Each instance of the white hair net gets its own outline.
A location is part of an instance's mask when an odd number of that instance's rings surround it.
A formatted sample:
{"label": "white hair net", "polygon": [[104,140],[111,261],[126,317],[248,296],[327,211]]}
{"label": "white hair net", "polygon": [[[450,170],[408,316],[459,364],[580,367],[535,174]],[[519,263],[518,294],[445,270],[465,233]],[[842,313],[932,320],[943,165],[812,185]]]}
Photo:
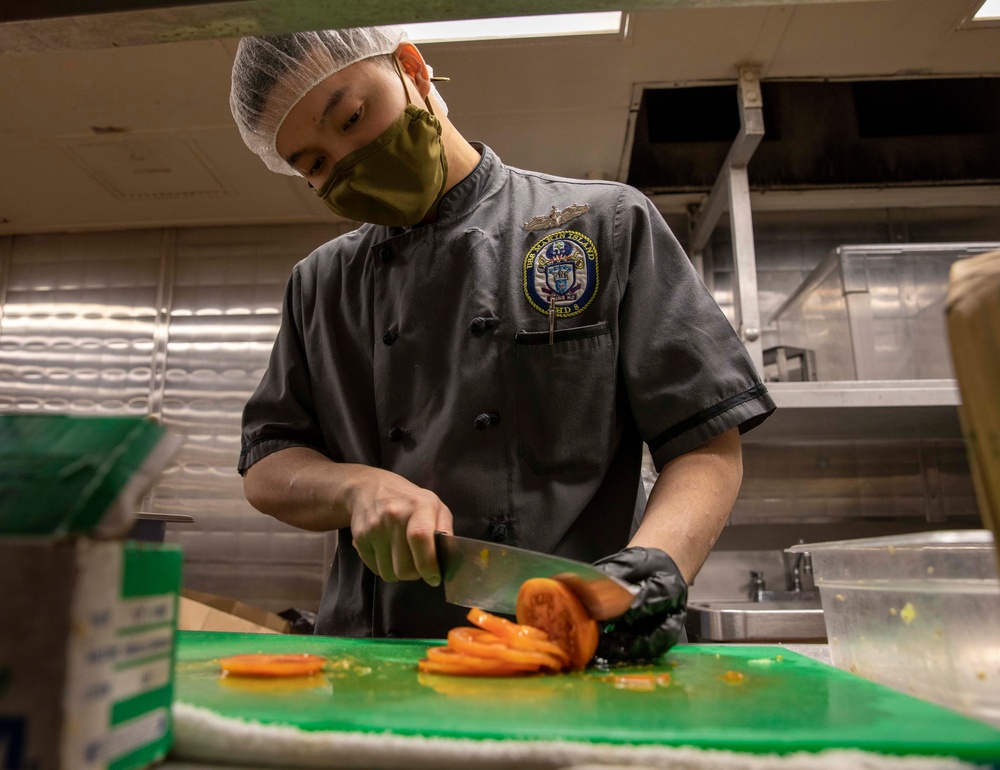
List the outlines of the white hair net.
{"label": "white hair net", "polygon": [[241,38],[233,66],[230,106],[244,142],[273,171],[288,175],[298,174],[281,156],[275,146],[278,131],[290,111],[306,93],[329,76],[351,65],[368,58],[393,53],[399,44],[409,39],[403,27],[387,26],[284,34]]}

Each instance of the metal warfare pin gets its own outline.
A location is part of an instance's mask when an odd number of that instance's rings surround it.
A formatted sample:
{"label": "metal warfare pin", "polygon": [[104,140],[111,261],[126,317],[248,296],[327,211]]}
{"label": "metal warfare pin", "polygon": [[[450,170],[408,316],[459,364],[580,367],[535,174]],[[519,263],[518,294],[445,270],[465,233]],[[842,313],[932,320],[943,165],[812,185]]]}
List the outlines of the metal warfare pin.
{"label": "metal warfare pin", "polygon": [[560,226],[590,210],[589,204],[574,204],[560,210],[553,206],[547,215],[536,216],[524,223],[523,227],[529,231],[533,231],[551,228]]}

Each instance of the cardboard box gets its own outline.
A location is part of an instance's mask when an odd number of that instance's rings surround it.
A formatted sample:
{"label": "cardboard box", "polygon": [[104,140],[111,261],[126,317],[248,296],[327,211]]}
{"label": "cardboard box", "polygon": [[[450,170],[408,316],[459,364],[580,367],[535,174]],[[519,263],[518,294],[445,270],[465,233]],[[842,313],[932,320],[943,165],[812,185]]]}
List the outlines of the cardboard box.
{"label": "cardboard box", "polygon": [[1000,564],[1000,441],[1000,362],[997,341],[1000,337],[1000,251],[994,251],[956,263],[951,269],[949,290],[946,305],[946,316],[952,358],[961,396],[959,412],[979,508],[984,525],[993,532],[997,557]]}
{"label": "cardboard box", "polygon": [[287,620],[275,614],[235,599],[184,588],[182,592],[178,626],[179,630],[197,630],[254,633],[291,633],[291,625]]}
{"label": "cardboard box", "polygon": [[127,511],[135,511],[138,497],[168,457],[171,440],[158,425],[134,418],[70,418],[43,416],[0,415],[0,767],[42,770],[134,770],[164,758],[170,746],[174,643],[183,557],[179,547],[92,537],[97,533],[118,533],[129,526]]}

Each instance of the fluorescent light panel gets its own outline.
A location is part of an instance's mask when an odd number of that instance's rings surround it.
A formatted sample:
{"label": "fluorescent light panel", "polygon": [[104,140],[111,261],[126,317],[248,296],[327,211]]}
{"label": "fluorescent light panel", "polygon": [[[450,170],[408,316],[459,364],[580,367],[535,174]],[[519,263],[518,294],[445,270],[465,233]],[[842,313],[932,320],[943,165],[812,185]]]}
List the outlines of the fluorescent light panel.
{"label": "fluorescent light panel", "polygon": [[1000,0],[985,0],[973,17],[976,20],[1000,19]]}
{"label": "fluorescent light panel", "polygon": [[615,34],[621,29],[622,12],[605,12],[509,17],[403,24],[411,40],[417,43],[525,38],[574,35]]}

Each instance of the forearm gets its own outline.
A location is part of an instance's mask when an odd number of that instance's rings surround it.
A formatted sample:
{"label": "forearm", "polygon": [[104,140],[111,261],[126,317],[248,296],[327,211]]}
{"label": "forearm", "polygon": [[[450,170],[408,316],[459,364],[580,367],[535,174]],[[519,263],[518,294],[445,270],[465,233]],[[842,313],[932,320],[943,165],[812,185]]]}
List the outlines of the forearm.
{"label": "forearm", "polygon": [[366,471],[365,466],[336,463],[317,451],[303,447],[292,447],[269,455],[250,467],[244,477],[244,495],[255,509],[303,530],[324,531],[348,527],[351,521],[350,511],[347,501],[358,476]]}
{"label": "forearm", "polygon": [[249,502],[260,511],[298,528],[317,531],[350,528],[354,547],[365,564],[385,581],[421,579],[438,586],[440,578],[434,547],[434,532],[439,531],[452,532],[452,514],[434,493],[416,486],[397,474],[365,465],[333,462],[319,452],[301,447],[293,447],[269,455],[251,466],[244,478],[244,492]]}
{"label": "forearm", "polygon": [[742,479],[742,453],[738,429],[734,428],[692,451],[673,460],[663,468],[650,494],[642,523],[629,545],[659,548],[671,556],[687,582],[691,583],[710,552],[725,525],[737,496]]}

